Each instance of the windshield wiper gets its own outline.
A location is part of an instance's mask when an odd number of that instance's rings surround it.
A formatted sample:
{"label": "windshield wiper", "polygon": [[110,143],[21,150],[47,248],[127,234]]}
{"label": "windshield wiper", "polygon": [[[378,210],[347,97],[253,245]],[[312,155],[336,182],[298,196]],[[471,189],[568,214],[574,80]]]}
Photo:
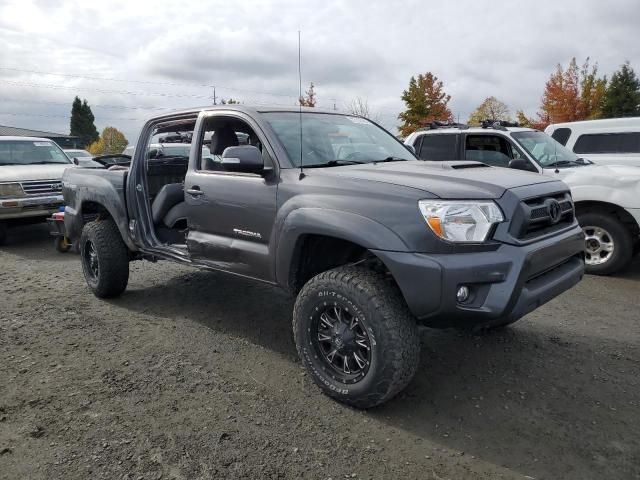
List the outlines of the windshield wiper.
{"label": "windshield wiper", "polygon": [[373,163],[381,163],[397,161],[406,161],[406,159],[400,157],[390,156],[383,159],[374,161]]}
{"label": "windshield wiper", "polygon": [[30,162],[23,165],[36,165],[55,164],[68,164],[65,162],[47,161],[39,161],[35,162]]}
{"label": "windshield wiper", "polygon": [[308,165],[305,164],[301,165],[305,168],[316,168],[331,167],[343,165],[360,164],[364,164],[368,162],[352,160],[330,160],[329,162],[323,163],[312,164]]}

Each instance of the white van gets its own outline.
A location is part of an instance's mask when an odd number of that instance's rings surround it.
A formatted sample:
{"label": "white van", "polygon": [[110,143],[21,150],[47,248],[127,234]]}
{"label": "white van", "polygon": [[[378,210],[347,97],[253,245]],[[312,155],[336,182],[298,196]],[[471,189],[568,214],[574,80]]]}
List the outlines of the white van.
{"label": "white van", "polygon": [[611,165],[640,166],[640,117],[629,117],[625,118],[619,118],[550,124],[544,131],[576,154],[597,164]]}

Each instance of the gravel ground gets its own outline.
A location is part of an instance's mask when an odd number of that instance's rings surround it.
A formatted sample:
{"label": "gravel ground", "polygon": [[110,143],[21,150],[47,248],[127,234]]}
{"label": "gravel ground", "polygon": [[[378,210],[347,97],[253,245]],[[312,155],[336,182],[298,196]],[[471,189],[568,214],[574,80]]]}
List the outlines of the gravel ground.
{"label": "gravel ground", "polygon": [[120,299],[98,301],[86,289],[77,255],[56,253],[42,226],[21,229],[0,252],[0,479],[84,479],[88,478],[181,479],[210,478],[415,479],[640,479],[640,262],[616,278],[587,277],[579,286],[502,332],[477,336],[452,331],[423,330],[421,369],[406,392],[382,407],[365,412],[349,409],[323,396],[308,378],[296,357],[290,331],[292,299],[279,290],[224,275],[198,271],[168,263],[133,262],[129,289]]}

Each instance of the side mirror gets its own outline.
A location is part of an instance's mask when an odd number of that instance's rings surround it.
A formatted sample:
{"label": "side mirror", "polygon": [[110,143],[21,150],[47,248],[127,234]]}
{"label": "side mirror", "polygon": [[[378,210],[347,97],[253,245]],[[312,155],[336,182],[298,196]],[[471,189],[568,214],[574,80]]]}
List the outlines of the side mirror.
{"label": "side mirror", "polygon": [[234,146],[232,147],[228,147],[223,151],[221,161],[225,171],[261,174],[264,170],[264,162],[262,154],[258,148],[254,146]]}
{"label": "side mirror", "polygon": [[414,146],[412,145],[404,144],[405,148],[415,155],[416,155],[416,150]]}
{"label": "side mirror", "polygon": [[516,169],[526,171],[534,172],[536,171],[532,165],[531,166],[530,162],[525,159],[521,158],[517,158],[509,161],[508,167],[512,169]]}
{"label": "side mirror", "polygon": [[73,161],[73,163],[77,166],[79,165],[79,161],[77,157],[74,157],[72,161]]}

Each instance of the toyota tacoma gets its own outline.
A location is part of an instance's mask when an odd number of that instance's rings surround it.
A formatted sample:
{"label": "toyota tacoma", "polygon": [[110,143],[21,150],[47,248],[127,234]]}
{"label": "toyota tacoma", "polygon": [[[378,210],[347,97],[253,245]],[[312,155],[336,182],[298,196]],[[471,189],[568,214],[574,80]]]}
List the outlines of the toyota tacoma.
{"label": "toyota tacoma", "polygon": [[[297,351],[316,384],[327,394],[355,407],[366,408],[381,404],[405,388],[418,369],[420,345],[417,325],[481,329],[506,326],[577,284],[583,276],[583,234],[576,220],[571,193],[562,181],[525,172],[509,172],[476,162],[424,163],[390,133],[365,118],[314,109],[282,109],[224,105],[184,111],[151,118],[143,128],[129,168],[69,169],[63,177],[66,235],[80,241],[82,267],[87,284],[97,297],[115,297],[126,291],[130,261],[163,259],[249,278],[286,289],[296,296],[292,324]],[[152,147],[163,135],[183,135],[190,138],[186,153],[168,155]]]}

